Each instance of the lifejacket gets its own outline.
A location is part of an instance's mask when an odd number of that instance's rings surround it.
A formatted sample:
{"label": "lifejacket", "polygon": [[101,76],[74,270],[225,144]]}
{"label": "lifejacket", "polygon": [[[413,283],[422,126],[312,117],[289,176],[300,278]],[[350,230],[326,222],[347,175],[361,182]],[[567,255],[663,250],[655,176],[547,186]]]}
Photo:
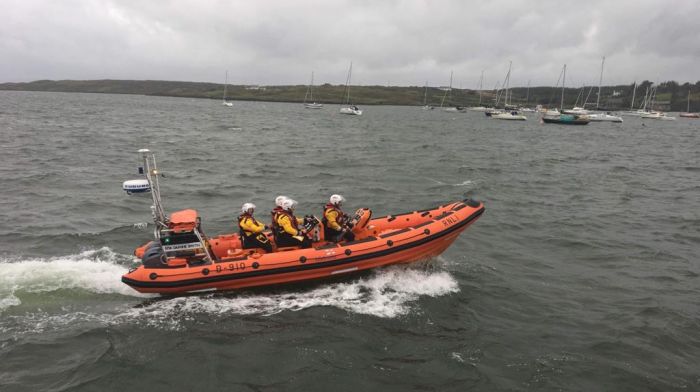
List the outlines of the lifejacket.
{"label": "lifejacket", "polygon": [[272,217],[272,228],[275,235],[285,234],[289,234],[285,231],[284,231],[283,227],[279,225],[278,221],[281,217],[283,215],[287,216],[293,228],[299,232],[298,222],[295,216],[291,213],[287,211],[280,207],[276,207],[271,211]]}
{"label": "lifejacket", "polygon": [[255,224],[260,224],[251,214],[247,213],[243,213],[238,217],[239,233],[241,236],[245,236],[247,237],[256,233],[250,232],[246,232],[243,228],[241,224],[242,224],[243,220],[248,219],[252,219]]}
{"label": "lifejacket", "polygon": [[325,205],[323,215],[322,222],[325,228],[333,230],[335,229],[330,228],[328,224],[327,214],[331,211],[337,211],[337,216],[336,221],[341,227],[345,224],[347,220],[347,215],[339,208],[335,204],[329,203]]}

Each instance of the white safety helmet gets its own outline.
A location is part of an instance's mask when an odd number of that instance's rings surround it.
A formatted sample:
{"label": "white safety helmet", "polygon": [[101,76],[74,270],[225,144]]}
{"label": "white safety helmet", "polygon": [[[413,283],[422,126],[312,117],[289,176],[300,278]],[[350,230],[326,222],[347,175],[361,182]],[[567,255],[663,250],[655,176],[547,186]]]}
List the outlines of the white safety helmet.
{"label": "white safety helmet", "polygon": [[241,212],[244,213],[248,213],[251,209],[253,210],[257,207],[252,203],[244,203],[241,208]]}
{"label": "white safety helmet", "polygon": [[279,207],[282,207],[282,204],[285,199],[289,199],[288,198],[287,196],[280,195],[275,198],[275,205]]}
{"label": "white safety helmet", "polygon": [[285,211],[289,211],[295,209],[297,205],[297,202],[294,200],[289,198],[285,198],[282,202],[281,208],[282,207]]}
{"label": "white safety helmet", "polygon": [[331,204],[338,206],[342,203],[345,202],[345,198],[341,195],[337,194],[332,194],[334,195],[331,195],[329,200]]}

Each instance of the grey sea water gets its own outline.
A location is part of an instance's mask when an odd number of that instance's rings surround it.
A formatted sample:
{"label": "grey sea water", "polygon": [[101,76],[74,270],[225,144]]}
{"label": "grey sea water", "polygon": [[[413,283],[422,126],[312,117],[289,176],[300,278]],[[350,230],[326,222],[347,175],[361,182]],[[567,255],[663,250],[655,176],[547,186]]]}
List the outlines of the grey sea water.
{"label": "grey sea water", "polygon": [[[591,124],[580,128],[539,124],[534,115],[526,122],[497,122],[477,113],[447,113],[410,107],[365,107],[363,117],[339,116],[336,105],[314,112],[295,104],[237,102],[229,109],[218,101],[121,95],[0,92],[0,386],[1,391],[329,391],[406,390],[474,391],[700,391],[700,183],[699,120],[658,121],[627,118],[623,124]],[[441,256],[427,263],[383,269],[331,281],[233,293],[164,298],[141,295],[120,283],[120,276],[135,263],[132,250],[150,238],[148,197],[125,196],[120,182],[137,177],[138,148],[153,149],[166,176],[162,183],[165,209],[197,208],[208,234],[233,231],[240,204],[252,200],[265,220],[275,195],[287,194],[300,202],[299,213],[317,213],[331,192],[345,195],[348,210],[367,206],[380,215],[431,207],[468,196],[483,200],[488,211]]]}

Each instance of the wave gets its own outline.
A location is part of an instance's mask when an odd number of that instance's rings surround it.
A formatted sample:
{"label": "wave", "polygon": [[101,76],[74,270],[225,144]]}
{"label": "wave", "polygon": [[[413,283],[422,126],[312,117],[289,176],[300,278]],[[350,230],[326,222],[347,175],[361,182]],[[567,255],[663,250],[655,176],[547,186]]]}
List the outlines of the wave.
{"label": "wave", "polygon": [[[47,259],[7,260],[0,261],[0,313],[5,313],[0,324],[0,331],[15,336],[67,329],[78,329],[127,324],[169,330],[184,330],[193,320],[214,319],[227,316],[248,315],[270,316],[286,311],[299,311],[315,307],[332,307],[353,313],[385,318],[396,318],[410,313],[419,297],[437,297],[459,292],[459,286],[455,278],[446,271],[435,268],[433,264],[424,264],[393,266],[376,270],[347,280],[315,284],[311,287],[278,288],[267,291],[260,290],[174,297],[162,297],[138,293],[120,282],[120,276],[125,272],[134,257],[118,254],[106,247],[96,250],[88,250],[78,254]],[[89,295],[88,302],[94,302],[94,295],[116,295],[126,297],[121,300],[116,297],[104,302],[105,307],[85,306],[85,293]],[[8,309],[20,306],[26,296],[27,303],[15,312]],[[70,291],[82,292],[84,296],[76,298]],[[48,304],[43,304],[42,295],[47,295]],[[56,307],[56,302],[65,302]]]}
{"label": "wave", "polygon": [[128,265],[133,262],[133,257],[116,253],[107,247],[95,250],[87,250],[75,255],[62,256],[46,259],[38,258],[22,260],[4,259],[0,260],[0,313],[9,307],[21,305],[22,294],[46,293],[61,290],[82,290],[98,294],[117,294],[131,296],[143,296],[120,282],[120,276],[128,271]]}

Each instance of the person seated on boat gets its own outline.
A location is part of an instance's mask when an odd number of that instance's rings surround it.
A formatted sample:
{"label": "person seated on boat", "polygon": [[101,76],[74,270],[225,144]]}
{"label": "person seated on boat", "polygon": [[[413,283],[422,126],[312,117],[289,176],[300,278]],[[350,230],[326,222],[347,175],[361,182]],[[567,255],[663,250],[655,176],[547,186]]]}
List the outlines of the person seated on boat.
{"label": "person seated on boat", "polygon": [[342,195],[335,194],[330,196],[329,203],[325,205],[324,209],[322,222],[324,226],[324,236],[327,241],[339,242],[344,240],[353,241],[355,237],[351,230],[352,226],[350,219],[341,209],[341,206],[345,199]]}
{"label": "person seated on boat", "polygon": [[281,206],[276,207],[272,212],[273,216],[272,229],[277,247],[292,247],[299,246],[302,248],[310,248],[312,244],[311,240],[299,226],[304,222],[293,214],[297,204],[295,200],[288,198],[281,200]]}
{"label": "person seated on boat", "polygon": [[243,203],[241,210],[242,214],[238,218],[238,223],[240,231],[240,235],[243,249],[262,248],[268,253],[272,253],[272,246],[268,238],[264,233],[265,225],[255,219],[253,215],[256,206],[252,203]]}

